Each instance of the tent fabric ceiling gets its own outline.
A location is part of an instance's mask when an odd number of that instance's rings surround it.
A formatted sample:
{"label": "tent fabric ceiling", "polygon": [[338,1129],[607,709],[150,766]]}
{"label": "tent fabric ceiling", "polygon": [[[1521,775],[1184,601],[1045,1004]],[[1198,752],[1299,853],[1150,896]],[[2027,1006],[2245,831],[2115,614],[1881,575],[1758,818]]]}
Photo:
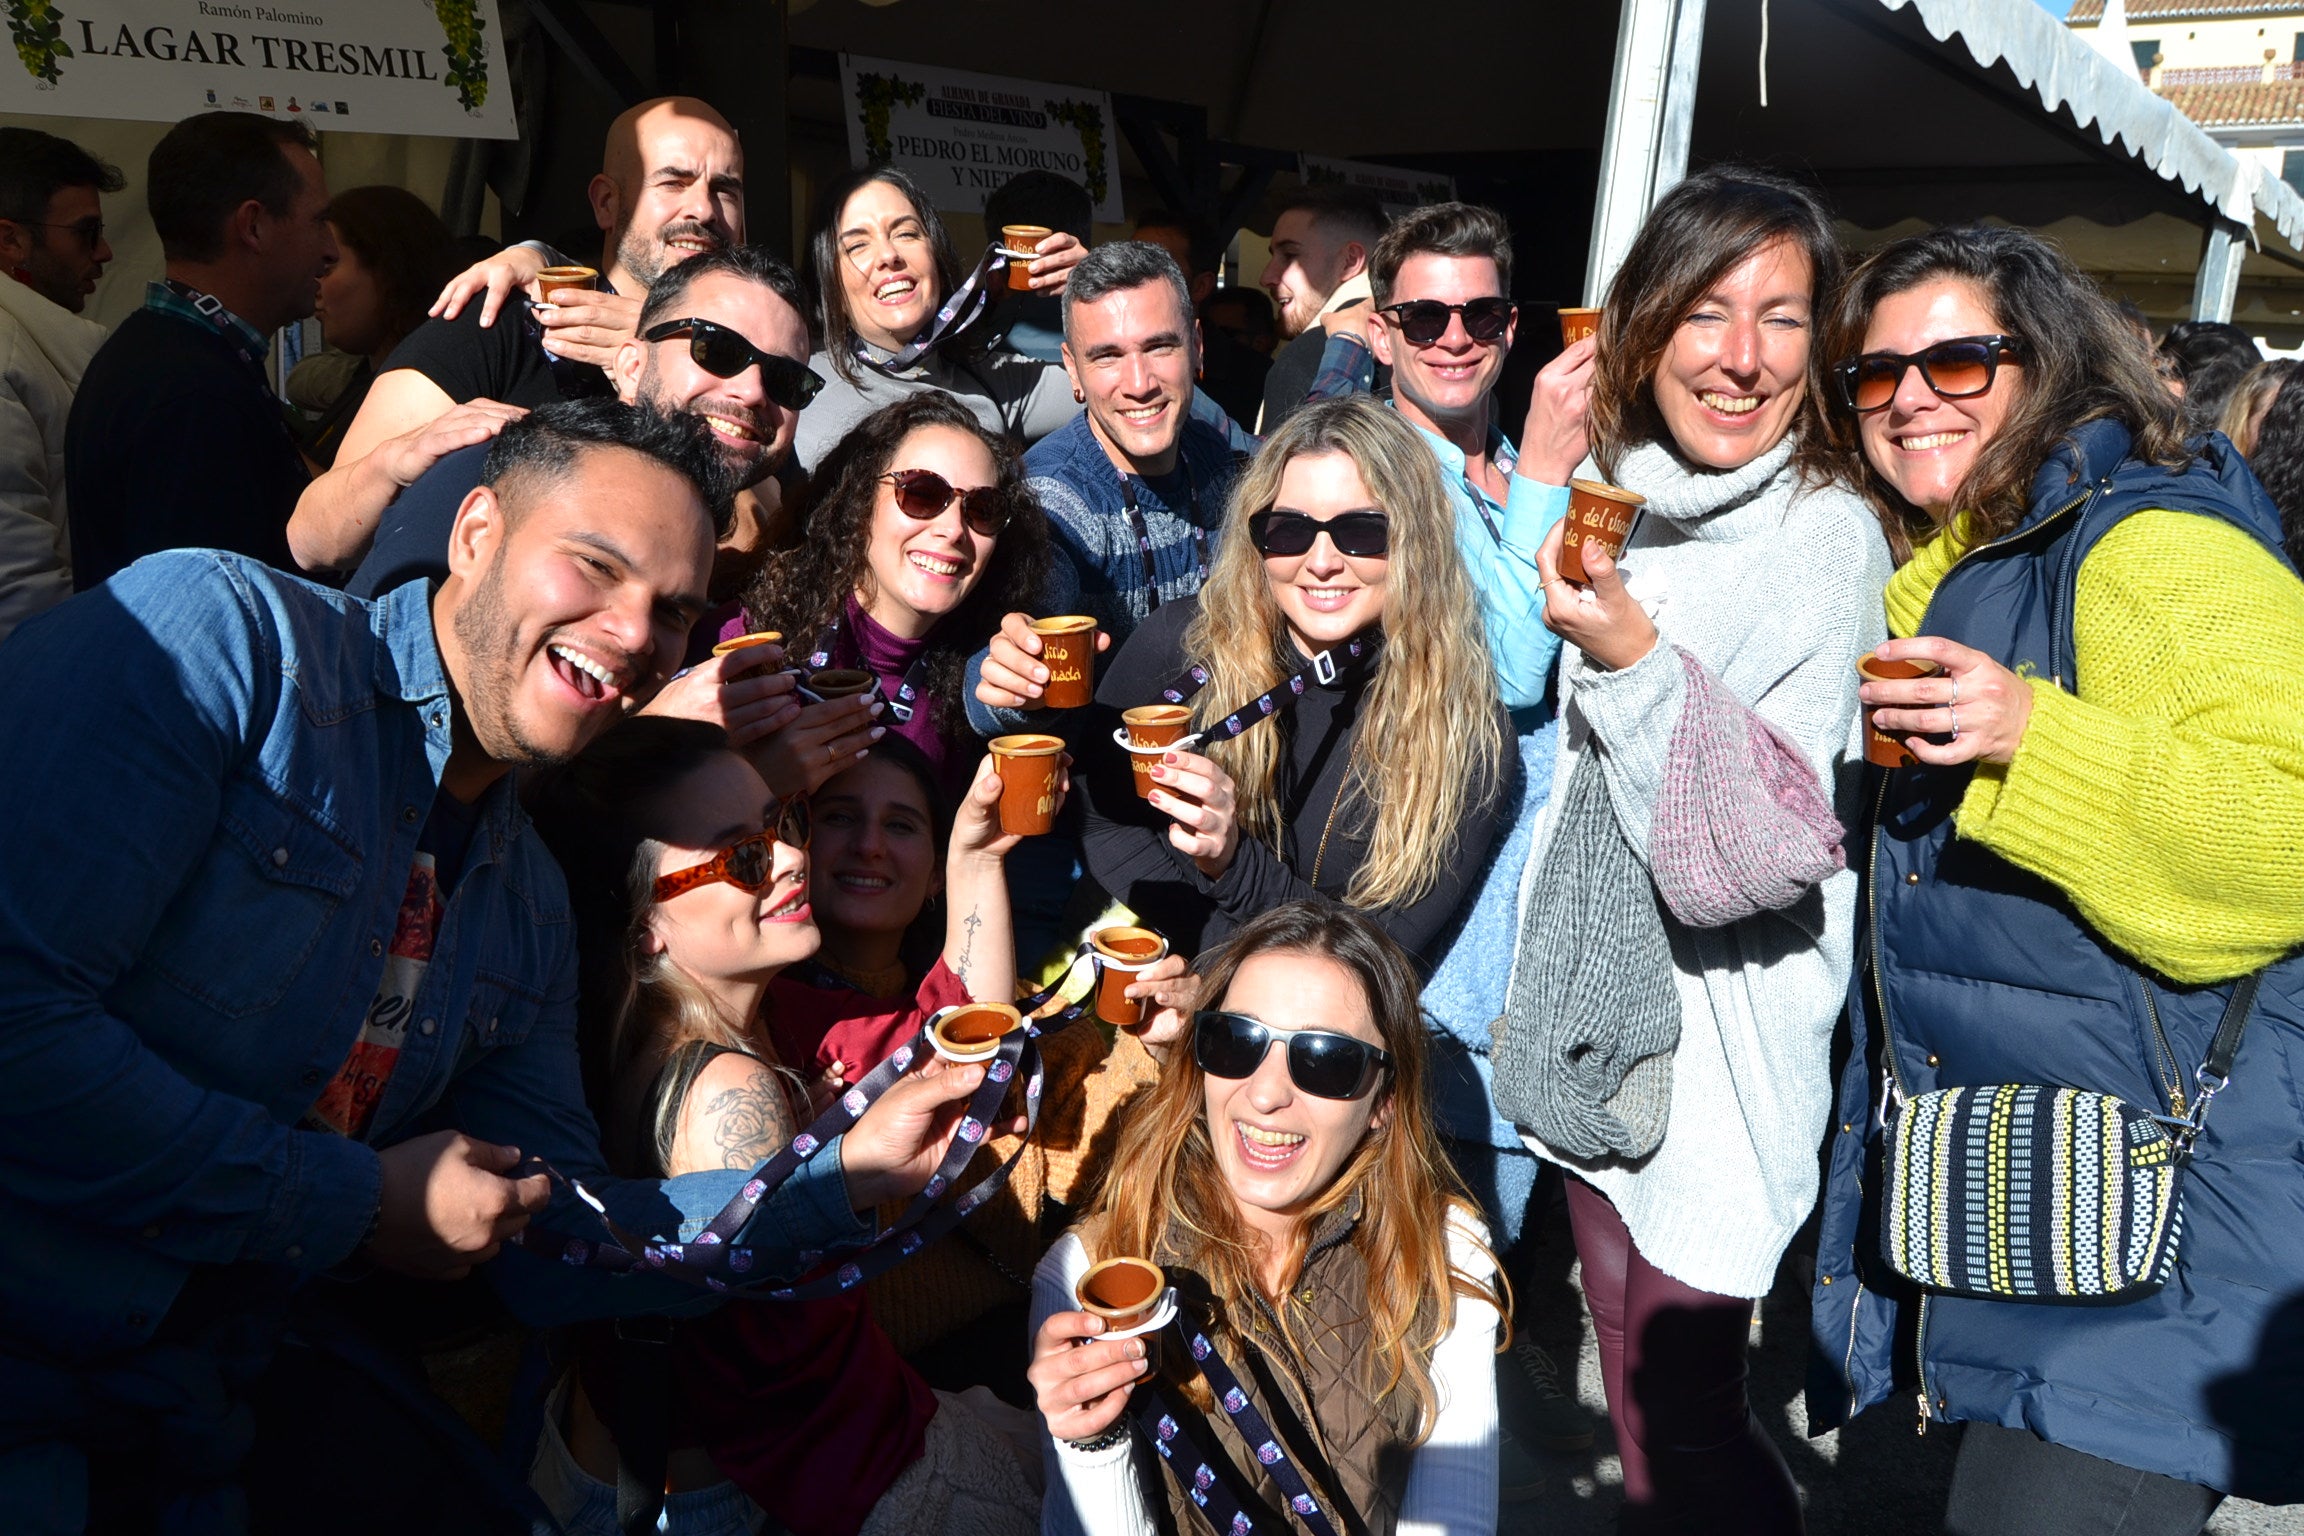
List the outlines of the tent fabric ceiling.
{"label": "tent fabric ceiling", "polygon": [[[1900,217],[1968,218],[1990,213],[2033,225],[2076,214],[2113,224],[2159,212],[2252,225],[2260,209],[2292,244],[2304,235],[2304,199],[2231,153],[2030,0],[1709,0],[1692,156],[1763,161],[1817,177],[1855,221],[1874,228]],[[1183,101],[1206,108],[1212,134],[1239,142],[1343,156],[1424,161],[1600,149],[1616,43],[1617,6],[1590,2],[1532,7],[1523,0],[1444,0],[1448,27],[1425,35],[1451,49],[1498,53],[1523,73],[1505,89],[1476,75],[1468,89],[1415,84],[1377,91],[1382,53],[1399,45],[1399,8],[1371,0],[1169,0],[1149,28],[1141,6],[1074,0],[1055,13],[1039,0],[816,0],[793,8],[792,43]],[[1769,13],[1768,108],[1758,106],[1762,9]]]}

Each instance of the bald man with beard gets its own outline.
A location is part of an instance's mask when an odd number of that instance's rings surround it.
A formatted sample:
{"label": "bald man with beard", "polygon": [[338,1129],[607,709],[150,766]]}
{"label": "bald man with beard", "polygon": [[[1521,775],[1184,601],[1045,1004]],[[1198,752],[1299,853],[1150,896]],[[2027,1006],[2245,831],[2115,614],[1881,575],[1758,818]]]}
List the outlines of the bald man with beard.
{"label": "bald man with beard", "polygon": [[441,311],[396,348],[346,431],[335,467],[304,491],[288,529],[291,552],[305,571],[347,570],[359,562],[392,500],[444,455],[489,440],[504,422],[549,401],[613,393],[604,369],[632,332],[648,287],[663,271],[690,256],[744,242],[743,154],[735,132],[716,110],[696,98],[672,96],[639,103],[612,121],[588,196],[604,243],[594,260],[607,291],[556,290],[536,305],[521,285],[544,263],[533,247],[517,247],[459,277]]}

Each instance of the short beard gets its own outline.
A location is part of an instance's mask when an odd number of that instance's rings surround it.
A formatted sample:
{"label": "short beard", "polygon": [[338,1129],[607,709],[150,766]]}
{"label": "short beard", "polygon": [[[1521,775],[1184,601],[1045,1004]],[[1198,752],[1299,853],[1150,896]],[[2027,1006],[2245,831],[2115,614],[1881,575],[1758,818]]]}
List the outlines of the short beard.
{"label": "short beard", "polygon": [[469,672],[462,691],[465,716],[476,742],[491,761],[511,767],[547,767],[568,761],[574,754],[540,746],[526,737],[514,708],[521,672],[516,659],[517,623],[505,600],[501,551],[455,613],[451,622]]}
{"label": "short beard", "polygon": [[661,276],[663,269],[658,246],[653,242],[638,235],[632,223],[628,222],[616,234],[614,243],[617,263],[638,282],[643,291],[637,296],[644,299],[646,290]]}

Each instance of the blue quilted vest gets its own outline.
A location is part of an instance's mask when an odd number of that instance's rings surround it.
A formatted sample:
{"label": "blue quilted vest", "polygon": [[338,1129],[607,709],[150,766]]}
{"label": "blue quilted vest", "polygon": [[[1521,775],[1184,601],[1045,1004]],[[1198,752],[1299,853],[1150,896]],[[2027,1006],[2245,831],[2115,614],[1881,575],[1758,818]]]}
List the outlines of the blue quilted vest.
{"label": "blue quilted vest", "polygon": [[[2275,1502],[2304,1499],[2304,978],[2304,955],[2268,972],[2226,1092],[2217,1098],[2185,1183],[2183,1240],[2175,1279],[2145,1299],[2091,1306],[1920,1297],[1877,1257],[1878,1076],[1886,1066],[1907,1094],[1966,1084],[2028,1083],[2102,1090],[2163,1112],[2187,1105],[2230,986],[2185,987],[2151,973],[2115,952],[2050,884],[1954,834],[1953,818],[1972,770],[1919,768],[1878,775],[1867,890],[1868,961],[1858,967],[1850,1012],[1855,1040],[1832,1133],[1815,1302],[1809,1422],[1820,1433],[1900,1389],[1917,1391],[1920,1419],[1993,1421],[2120,1464]],[[2102,420],[2081,427],[2035,477],[2031,509],[2015,532],[1962,558],[1939,586],[1920,629],[1977,648],[2018,672],[2076,691],[2072,620],[2078,569],[2098,540],[2133,512],[2160,508],[2225,519],[2280,553],[2279,514],[2229,442],[2213,435],[2183,471],[2131,459],[2127,429]]]}

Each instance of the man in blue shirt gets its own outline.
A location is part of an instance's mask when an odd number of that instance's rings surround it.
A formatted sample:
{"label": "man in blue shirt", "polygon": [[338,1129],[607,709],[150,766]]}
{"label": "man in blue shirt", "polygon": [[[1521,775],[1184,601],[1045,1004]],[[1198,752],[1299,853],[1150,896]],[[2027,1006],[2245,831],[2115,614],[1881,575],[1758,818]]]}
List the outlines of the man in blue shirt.
{"label": "man in blue shirt", "polygon": [[[505,428],[454,526],[445,581],[407,583],[369,605],[216,550],[156,554],[14,632],[0,675],[0,900],[0,1273],[0,1505],[12,1530],[82,1530],[92,1487],[133,1489],[168,1529],[230,1529],[200,1516],[233,1509],[251,1391],[292,1292],[352,1260],[417,1278],[452,1278],[489,1259],[530,1220],[599,1238],[600,1222],[530,1159],[585,1183],[626,1230],[666,1236],[728,1203],[743,1171],[649,1184],[605,1178],[575,1046],[576,971],[567,889],[517,803],[513,769],[567,760],[662,683],[701,608],[724,492],[702,425],[603,400],[550,407]],[[746,1231],[763,1277],[872,1230],[856,1211],[924,1184],[936,1112],[967,1075],[919,1084],[874,1131],[860,1125],[780,1188]],[[656,1276],[614,1276],[510,1250],[489,1271],[508,1302],[533,1323],[691,1306],[699,1294]],[[327,1514],[330,1529],[367,1529],[362,1499]]]}

